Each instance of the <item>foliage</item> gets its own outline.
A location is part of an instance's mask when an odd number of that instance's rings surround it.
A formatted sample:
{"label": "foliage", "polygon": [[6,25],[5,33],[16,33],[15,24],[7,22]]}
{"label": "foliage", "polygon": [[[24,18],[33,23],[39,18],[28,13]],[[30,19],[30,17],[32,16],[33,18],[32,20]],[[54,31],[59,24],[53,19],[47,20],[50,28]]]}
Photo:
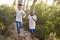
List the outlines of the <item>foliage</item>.
{"label": "foliage", "polygon": [[[11,29],[10,24],[11,26],[14,18],[13,16],[14,8],[12,7],[10,7],[6,5],[0,5],[0,34],[4,36],[8,36],[10,33],[11,30],[10,27]],[[10,30],[9,31],[9,29],[10,29]]]}
{"label": "foliage", "polygon": [[[50,5],[50,6],[45,3],[41,2],[41,3],[36,5],[35,7],[35,11],[37,18],[37,23],[36,21],[37,24],[36,29],[35,36],[41,40],[47,40],[47,38],[48,38],[50,33],[56,33],[56,37],[59,38],[60,38],[60,29],[59,31],[60,25],[60,20],[59,22],[60,18],[60,7],[57,5]],[[25,28],[29,28],[28,25],[28,20],[25,20],[28,18],[24,19],[24,24]],[[30,10],[25,13],[29,14]],[[27,14],[27,16],[28,16],[28,15]]]}
{"label": "foliage", "polygon": [[60,24],[60,20],[59,22],[60,18],[60,13],[59,15],[60,11],[60,10],[57,9],[59,9],[57,5],[48,6],[46,3],[39,3],[41,4],[37,4],[35,7],[35,11],[38,18],[37,25],[36,36],[42,40],[47,40],[48,37],[51,32],[56,33],[56,36],[59,37],[60,37],[60,30],[59,32]]}
{"label": "foliage", "polygon": [[[57,5],[52,5],[50,6],[45,3],[44,3],[40,2],[42,3],[35,5],[37,6],[33,6],[35,7],[35,12],[37,16],[37,23],[36,21],[37,24],[36,29],[35,36],[41,40],[47,40],[48,37],[51,32],[56,33],[56,37],[60,38],[60,29],[59,31],[60,25],[60,7]],[[10,24],[11,25],[14,20],[13,11],[14,13],[14,8],[12,7],[10,7],[6,5],[1,5],[0,8],[0,32],[1,36],[6,36],[10,35],[12,33],[10,32],[12,28],[11,28]],[[23,18],[24,23],[23,21],[23,25],[25,28],[29,28],[28,25],[29,27],[28,23],[27,16],[24,20]],[[28,16],[30,12],[30,10],[28,10],[26,11],[27,15]],[[1,38],[2,38],[3,37],[1,37]]]}

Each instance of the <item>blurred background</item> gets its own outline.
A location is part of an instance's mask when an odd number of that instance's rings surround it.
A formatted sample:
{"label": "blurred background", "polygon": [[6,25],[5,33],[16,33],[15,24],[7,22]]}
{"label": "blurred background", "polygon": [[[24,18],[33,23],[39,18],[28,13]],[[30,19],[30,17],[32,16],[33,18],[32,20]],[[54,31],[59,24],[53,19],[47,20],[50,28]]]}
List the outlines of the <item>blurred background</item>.
{"label": "blurred background", "polygon": [[[14,32],[13,34],[14,28],[13,24],[15,21],[15,17],[13,16],[15,8],[17,8],[17,4],[21,3],[22,5],[23,3],[23,10],[26,12],[27,16],[28,16],[32,8],[33,9],[35,10],[35,14],[37,15],[37,19],[38,17],[36,24],[37,22],[36,30],[35,34],[34,34],[36,38],[38,38],[40,40],[60,40],[60,0],[0,0],[0,40],[14,40]],[[28,31],[28,24],[27,26],[28,22],[27,18],[25,18],[23,23],[24,29],[25,27]]]}

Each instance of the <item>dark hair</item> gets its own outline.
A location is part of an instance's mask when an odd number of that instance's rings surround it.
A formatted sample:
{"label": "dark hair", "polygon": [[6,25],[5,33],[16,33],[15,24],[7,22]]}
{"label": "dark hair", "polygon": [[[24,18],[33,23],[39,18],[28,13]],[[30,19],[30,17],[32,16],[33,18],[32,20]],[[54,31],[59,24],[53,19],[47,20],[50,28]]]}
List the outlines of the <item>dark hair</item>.
{"label": "dark hair", "polygon": [[31,10],[31,13],[35,13],[34,10]]}
{"label": "dark hair", "polygon": [[18,6],[22,6],[22,4],[18,4]]}

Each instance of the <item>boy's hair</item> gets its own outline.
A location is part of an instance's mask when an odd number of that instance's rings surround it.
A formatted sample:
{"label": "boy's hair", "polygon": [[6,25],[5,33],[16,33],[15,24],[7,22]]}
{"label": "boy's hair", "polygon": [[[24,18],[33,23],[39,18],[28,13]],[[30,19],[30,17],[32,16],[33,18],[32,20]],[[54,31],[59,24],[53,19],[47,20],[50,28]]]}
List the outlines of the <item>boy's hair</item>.
{"label": "boy's hair", "polygon": [[31,10],[31,13],[35,13],[34,10]]}
{"label": "boy's hair", "polygon": [[22,6],[22,4],[18,4],[18,6]]}

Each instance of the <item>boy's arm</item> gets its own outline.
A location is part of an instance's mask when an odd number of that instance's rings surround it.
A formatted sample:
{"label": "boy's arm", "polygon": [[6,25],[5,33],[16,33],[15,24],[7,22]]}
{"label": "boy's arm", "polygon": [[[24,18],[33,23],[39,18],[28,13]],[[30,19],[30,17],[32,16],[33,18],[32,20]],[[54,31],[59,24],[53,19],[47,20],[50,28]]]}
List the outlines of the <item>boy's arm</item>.
{"label": "boy's arm", "polygon": [[26,13],[23,11],[22,10],[23,14],[23,18],[27,17],[26,16]]}
{"label": "boy's arm", "polygon": [[16,12],[14,10],[13,16],[15,17],[16,16]]}
{"label": "boy's arm", "polygon": [[23,18],[27,17],[26,16],[25,12],[23,15]]}
{"label": "boy's arm", "polygon": [[35,21],[37,21],[37,19],[35,19],[31,18]]}
{"label": "boy's arm", "polygon": [[16,12],[14,12],[14,16],[16,16]]}
{"label": "boy's arm", "polygon": [[13,13],[14,18],[16,15],[16,8]]}
{"label": "boy's arm", "polygon": [[37,21],[37,17],[33,18],[33,17],[31,18],[35,21]]}

